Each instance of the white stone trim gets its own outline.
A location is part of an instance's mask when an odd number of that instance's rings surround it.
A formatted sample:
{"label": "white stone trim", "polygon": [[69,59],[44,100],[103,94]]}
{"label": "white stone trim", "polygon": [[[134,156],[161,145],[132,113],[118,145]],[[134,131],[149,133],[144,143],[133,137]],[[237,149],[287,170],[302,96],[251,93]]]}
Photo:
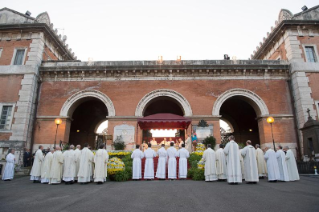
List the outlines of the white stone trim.
{"label": "white stone trim", "polygon": [[315,101],[316,108],[317,112],[317,119],[319,119],[319,101]]}
{"label": "white stone trim", "polygon": [[148,102],[157,97],[163,96],[170,97],[176,100],[182,107],[184,111],[184,116],[192,116],[192,110],[190,105],[186,98],[181,94],[173,90],[167,89],[157,89],[159,90],[155,90],[147,94],[141,99],[136,108],[135,115],[135,116],[142,117],[143,117],[143,112]]}
{"label": "white stone trim", "polygon": [[72,114],[69,115],[69,111],[71,107],[72,107],[74,103],[83,98],[89,97],[93,97],[98,99],[102,101],[104,103],[108,110],[108,116],[115,116],[115,109],[113,103],[109,97],[103,93],[99,91],[95,90],[83,90],[74,94],[66,100],[66,101],[62,107],[60,112],[60,116],[65,117],[71,116]]}
{"label": "white stone trim", "polygon": [[319,58],[318,56],[317,45],[315,44],[302,44],[303,50],[304,55],[306,62],[309,62],[307,57],[306,54],[306,49],[304,48],[309,47],[313,47],[315,54],[315,61],[316,59],[315,63],[317,63]]}
{"label": "white stone trim", "polygon": [[11,119],[9,125],[10,123],[10,129],[8,130],[4,130],[0,129],[0,133],[11,132],[12,132],[11,130],[12,126],[12,122],[14,117],[14,113],[16,104],[14,103],[2,103],[4,102],[0,103],[0,117],[1,115],[3,106],[12,106]]}
{"label": "white stone trim", "polygon": [[0,47],[0,59],[2,54],[3,49],[4,48]]}
{"label": "white stone trim", "polygon": [[220,109],[223,103],[228,99],[235,96],[242,96],[247,98],[252,101],[255,105],[250,105],[255,109],[257,116],[265,116],[269,115],[269,111],[264,101],[258,95],[251,91],[246,89],[236,88],[234,89],[232,89],[228,90],[219,96],[215,102],[213,107],[212,114],[213,116],[217,116],[220,115]]}
{"label": "white stone trim", "polygon": [[16,55],[17,50],[23,50],[25,51],[24,54],[22,62],[21,66],[22,65],[26,64],[25,63],[25,59],[27,54],[27,51],[28,47],[17,47],[14,49],[13,58],[12,56],[11,63],[9,64],[14,65],[14,62]]}

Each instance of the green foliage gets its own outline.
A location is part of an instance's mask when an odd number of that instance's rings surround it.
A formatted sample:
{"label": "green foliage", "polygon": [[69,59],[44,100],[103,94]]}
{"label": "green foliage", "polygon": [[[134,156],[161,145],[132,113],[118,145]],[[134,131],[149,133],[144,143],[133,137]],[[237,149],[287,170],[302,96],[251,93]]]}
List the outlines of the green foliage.
{"label": "green foliage", "polygon": [[117,181],[126,181],[130,179],[130,174],[125,170],[121,171],[118,171],[115,175],[114,180]]}
{"label": "green foliage", "polygon": [[210,144],[211,144],[212,149],[214,149],[216,144],[216,140],[215,137],[211,136],[206,137],[203,141],[203,143],[206,147],[207,149],[207,145]]}
{"label": "green foliage", "polygon": [[208,127],[209,126],[205,120],[200,120],[198,124],[198,127]]}
{"label": "green foliage", "polygon": [[193,173],[193,175],[192,179],[196,181],[198,181],[205,180],[204,169],[195,169]]}
{"label": "green foliage", "polygon": [[189,160],[189,163],[193,163],[191,162],[196,161],[196,163],[201,160],[202,156],[192,153],[191,155],[190,153],[190,156],[188,160]]}
{"label": "green foliage", "polygon": [[189,178],[193,178],[194,172],[195,172],[197,168],[193,167],[189,169],[187,173],[187,177]]}
{"label": "green foliage", "polygon": [[125,169],[123,171],[119,171],[112,177],[110,177],[111,180],[118,181],[127,181],[131,179],[132,177],[132,165],[133,161],[131,157],[131,154],[123,156],[122,160],[125,165]]}
{"label": "green foliage", "polygon": [[245,144],[241,143],[238,143],[239,148],[242,149],[245,147]]}
{"label": "green foliage", "polygon": [[113,144],[116,151],[117,150],[124,150],[126,146],[124,141],[120,140],[115,140]]}

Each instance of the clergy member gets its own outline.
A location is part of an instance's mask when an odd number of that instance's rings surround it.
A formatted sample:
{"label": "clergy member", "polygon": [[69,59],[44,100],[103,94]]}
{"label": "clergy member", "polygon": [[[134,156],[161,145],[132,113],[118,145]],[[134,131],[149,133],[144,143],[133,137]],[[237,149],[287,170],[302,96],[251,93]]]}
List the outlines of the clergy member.
{"label": "clergy member", "polygon": [[289,179],[287,167],[286,161],[285,154],[282,149],[282,146],[279,145],[276,154],[277,159],[278,163],[279,170],[280,176],[279,181],[289,181]]}
{"label": "clergy member", "polygon": [[98,184],[102,184],[106,181],[107,173],[107,165],[109,157],[109,156],[105,148],[105,144],[101,144],[98,151],[96,153],[94,157],[95,168],[94,171],[94,182],[96,182]]}
{"label": "clergy member", "polygon": [[256,184],[258,181],[259,183],[258,171],[255,148],[251,145],[251,141],[249,139],[246,143],[246,147],[242,149],[241,154],[244,160],[244,164],[245,180],[246,182]]}
{"label": "clergy member", "polygon": [[77,145],[75,151],[74,150],[75,154],[76,167],[74,180],[76,183],[78,178],[77,176],[79,171],[80,163],[81,149],[81,145]]}
{"label": "clergy member", "polygon": [[289,148],[287,145],[284,149],[286,152],[286,158],[285,156],[287,166],[288,176],[290,181],[295,181],[300,179],[298,171],[295,157],[293,152]]}
{"label": "clergy member", "polygon": [[42,150],[43,150],[43,146],[41,144],[36,152],[34,156],[34,159],[32,168],[30,174],[31,175],[30,180],[33,180],[33,183],[37,183],[38,181],[40,184],[41,176],[41,168],[42,162],[44,158]]}
{"label": "clergy member", "polygon": [[166,167],[167,155],[167,151],[165,149],[165,143],[163,143],[157,153],[159,157],[158,162],[157,170],[156,174],[156,178],[163,180],[166,179]]}
{"label": "clergy member", "polygon": [[64,161],[63,176],[63,181],[64,181],[66,185],[73,184],[76,176],[77,175],[76,170],[76,160],[77,160],[74,149],[74,145],[69,146],[71,147],[67,147],[67,149],[63,154]]}
{"label": "clergy member", "polygon": [[168,179],[175,179],[177,178],[176,173],[177,170],[176,165],[176,157],[177,151],[175,147],[174,146],[174,142],[171,142],[170,146],[167,151],[168,157],[169,158],[168,161]]}
{"label": "clergy member", "polygon": [[158,145],[156,140],[154,139],[156,138],[152,138],[151,143],[150,141],[151,146],[155,146]]}
{"label": "clergy member", "polygon": [[266,148],[266,151],[264,157],[266,161],[267,165],[268,177],[268,181],[271,182],[277,182],[278,179],[279,181],[280,176],[278,164],[275,151],[270,148]]}
{"label": "clergy member", "polygon": [[227,178],[227,173],[226,160],[225,155],[223,150],[224,146],[225,145],[221,144],[220,143],[219,148],[216,152],[216,175],[217,173],[218,180],[225,181]]}
{"label": "clergy member", "polygon": [[263,178],[262,179],[267,176],[267,167],[266,162],[264,158],[264,154],[262,150],[260,149],[260,145],[258,144],[256,144],[256,155],[258,171],[259,178]]}
{"label": "clergy member", "polygon": [[51,184],[52,185],[61,183],[62,176],[63,170],[63,166],[62,166],[64,161],[63,158],[63,154],[61,150],[61,147],[56,147],[54,154],[53,152],[52,166],[51,164],[50,175],[49,184]]}
{"label": "clergy member", "polygon": [[187,157],[188,159],[190,155],[189,154],[188,150],[185,149],[185,144],[182,144],[181,149],[180,148],[177,152],[177,157],[179,157],[179,179],[186,179],[187,177]]}
{"label": "clergy member", "polygon": [[144,175],[144,179],[150,180],[154,179],[154,163],[153,158],[156,157],[156,152],[151,148],[151,144],[148,144],[148,148],[144,153],[144,157],[146,158],[145,165]]}
{"label": "clergy member", "polygon": [[78,175],[78,182],[82,184],[86,184],[90,182],[93,174],[92,172],[92,168],[93,164],[92,163],[94,159],[94,155],[91,150],[89,150],[88,146],[89,146],[87,142],[86,144],[85,142],[84,147],[81,152],[80,161],[80,165]]}
{"label": "clergy member", "polygon": [[202,157],[205,163],[205,180],[206,182],[210,182],[218,180],[218,178],[216,174],[216,162],[215,151],[211,148],[211,144],[208,144],[206,149],[203,154],[203,157]]}
{"label": "clergy member", "polygon": [[186,150],[188,150],[190,154],[191,152],[192,154],[192,143],[191,139],[189,135],[187,135],[187,138],[185,142],[186,147],[185,145]]}
{"label": "clergy member", "polygon": [[227,168],[227,180],[229,184],[237,184],[242,182],[242,176],[240,162],[239,148],[237,143],[233,140],[235,140],[235,138],[232,134],[230,137],[229,135],[229,141],[226,145],[224,152],[226,156]]}
{"label": "clergy member", "polygon": [[134,180],[140,180],[142,177],[142,159],[144,158],[144,154],[140,149],[140,145],[136,145],[136,148],[131,155],[131,157],[133,160],[132,178]]}
{"label": "clergy member", "polygon": [[2,179],[2,180],[7,181],[11,181],[14,177],[15,158],[14,151],[13,149],[9,149],[8,152],[7,156],[6,157],[6,164],[3,172]]}
{"label": "clergy member", "polygon": [[54,149],[50,149],[48,153],[45,155],[44,160],[42,164],[41,171],[41,183],[47,184],[48,182],[49,184],[50,172],[52,164]]}

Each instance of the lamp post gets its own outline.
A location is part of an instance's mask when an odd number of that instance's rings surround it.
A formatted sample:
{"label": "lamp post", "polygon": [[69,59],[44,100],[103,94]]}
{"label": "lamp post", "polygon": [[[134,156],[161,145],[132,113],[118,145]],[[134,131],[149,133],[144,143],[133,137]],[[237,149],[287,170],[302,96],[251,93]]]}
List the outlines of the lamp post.
{"label": "lamp post", "polygon": [[272,139],[273,141],[274,151],[276,151],[274,139],[273,133],[273,129],[272,125],[274,122],[274,118],[272,117],[268,117],[267,120],[267,124],[268,122],[271,126]]}
{"label": "lamp post", "polygon": [[54,150],[56,147],[56,141],[57,135],[58,127],[62,122],[63,121],[59,118],[56,118],[55,121],[55,123],[57,127],[56,126],[56,131],[54,145]]}

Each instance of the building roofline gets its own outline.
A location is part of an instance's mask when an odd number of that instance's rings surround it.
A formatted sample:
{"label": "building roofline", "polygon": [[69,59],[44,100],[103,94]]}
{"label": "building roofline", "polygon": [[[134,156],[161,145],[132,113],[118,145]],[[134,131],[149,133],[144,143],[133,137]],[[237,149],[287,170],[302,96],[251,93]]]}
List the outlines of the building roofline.
{"label": "building roofline", "polygon": [[29,19],[33,20],[37,20],[36,19],[30,16],[28,16],[24,14],[19,12],[6,7],[5,7],[1,9],[0,10],[1,11],[8,10],[9,11],[22,16]]}

